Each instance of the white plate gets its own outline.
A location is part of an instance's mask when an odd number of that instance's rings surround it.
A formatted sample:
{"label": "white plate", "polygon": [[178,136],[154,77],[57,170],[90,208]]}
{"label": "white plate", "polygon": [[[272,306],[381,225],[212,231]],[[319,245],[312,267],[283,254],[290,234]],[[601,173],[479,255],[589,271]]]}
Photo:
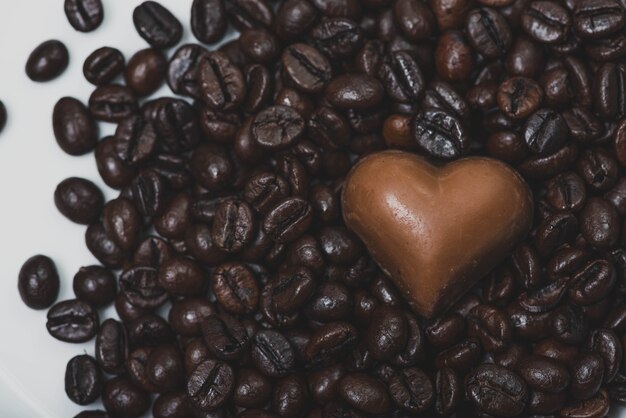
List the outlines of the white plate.
{"label": "white plate", "polygon": [[[22,263],[36,253],[46,254],[55,260],[62,280],[60,299],[72,298],[71,279],[80,266],[97,263],[84,244],[84,227],[73,224],[62,217],[54,207],[52,195],[57,183],[69,176],[76,175],[90,179],[100,185],[110,198],[115,194],[99,180],[92,154],[82,157],[71,157],[61,151],[53,137],[51,121],[52,108],[59,98],[66,95],[73,96],[85,102],[93,88],[82,76],[82,64],[87,55],[97,48],[105,45],[119,48],[128,59],[132,53],[148,46],[137,34],[132,23],[132,11],[140,0],[105,0],[105,18],[100,28],[91,33],[85,34],[74,31],[65,18],[62,0],[0,0],[0,100],[4,101],[9,113],[8,123],[0,138],[0,294],[2,298],[0,305],[0,418],[70,418],[83,409],[68,400],[63,389],[64,370],[68,359],[84,352],[93,354],[93,341],[82,345],[61,343],[48,335],[45,328],[45,311],[33,311],[23,306],[17,291],[17,274]],[[24,65],[31,50],[46,39],[58,39],[64,42],[70,51],[70,66],[60,78],[48,83],[33,83],[24,74]],[[185,41],[193,42],[188,23],[191,0],[161,0],[185,25]],[[109,124],[100,132],[107,135],[114,128]],[[100,313],[104,318],[113,314],[110,309]],[[160,94],[170,94],[166,87]]]}

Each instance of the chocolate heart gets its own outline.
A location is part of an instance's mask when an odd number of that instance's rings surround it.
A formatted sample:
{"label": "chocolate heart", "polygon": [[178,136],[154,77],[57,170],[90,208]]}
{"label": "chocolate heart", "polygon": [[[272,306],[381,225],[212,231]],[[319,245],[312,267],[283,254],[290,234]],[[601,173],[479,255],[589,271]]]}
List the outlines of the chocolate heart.
{"label": "chocolate heart", "polygon": [[512,169],[503,163],[489,158],[473,157],[456,161],[441,167],[434,166],[419,156],[399,151],[386,151],[368,156],[356,165],[346,179],[342,196],[343,214],[346,224],[363,240],[374,259],[391,278],[417,313],[428,318],[444,312],[511,251],[514,246],[529,232],[532,222],[533,206],[531,192],[521,177]]}

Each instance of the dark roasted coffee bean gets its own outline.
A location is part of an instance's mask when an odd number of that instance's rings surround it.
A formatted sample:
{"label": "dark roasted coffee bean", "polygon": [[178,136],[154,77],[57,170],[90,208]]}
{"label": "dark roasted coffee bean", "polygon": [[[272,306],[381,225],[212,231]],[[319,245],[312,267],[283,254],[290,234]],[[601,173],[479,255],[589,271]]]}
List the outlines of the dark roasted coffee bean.
{"label": "dark roasted coffee bean", "polygon": [[171,47],[178,43],[182,35],[182,25],[172,13],[160,4],[154,1],[145,1],[135,8],[133,15],[133,22],[137,31],[142,38],[151,45],[157,48],[164,48]]}
{"label": "dark roasted coffee bean", "polygon": [[198,69],[199,73],[198,78],[200,91],[202,100],[213,110],[226,111],[232,110],[236,108],[242,103],[245,98],[245,79],[240,69],[230,61],[230,59],[223,53],[218,51],[214,51],[205,56],[200,59]]}
{"label": "dark roasted coffee bean", "polygon": [[586,199],[586,191],[584,182],[582,178],[573,172],[565,172],[560,174],[548,181],[546,188],[546,200],[557,210],[565,210],[577,212],[582,208]]}
{"label": "dark roasted coffee bean", "polygon": [[613,331],[606,329],[598,329],[591,332],[587,341],[586,348],[591,352],[597,353],[602,357],[605,371],[603,383],[609,383],[616,378],[623,355],[621,341]]}
{"label": "dark roasted coffee bean", "polygon": [[290,191],[289,185],[286,180],[279,176],[269,172],[265,172],[254,176],[247,183],[244,190],[244,198],[256,211],[262,214],[270,210],[280,201],[288,196]]}
{"label": "dark roasted coffee bean", "polygon": [[552,335],[559,341],[566,344],[579,344],[584,338],[589,326],[589,322],[579,307],[566,305],[557,309],[551,316],[551,325]]}
{"label": "dark roasted coffee bean", "polygon": [[332,68],[329,60],[315,48],[306,44],[300,43],[290,45],[284,51],[281,58],[284,73],[289,79],[295,87],[307,93],[316,93],[322,91],[332,75]]}
{"label": "dark roasted coffee bean", "polygon": [[139,417],[146,413],[150,407],[150,399],[149,395],[138,388],[126,377],[117,377],[108,381],[104,384],[102,397],[103,403],[107,411],[114,416],[118,416]]}
{"label": "dark roasted coffee bean", "polygon": [[95,154],[96,164],[100,175],[105,183],[112,188],[119,189],[130,184],[135,175],[135,170],[126,160],[127,153],[119,153],[120,149],[128,149],[126,144],[121,143],[121,140],[113,136],[109,136],[99,141],[96,148]]}
{"label": "dark roasted coffee bean", "polygon": [[151,309],[158,307],[164,304],[168,298],[168,294],[160,285],[158,279],[158,272],[156,268],[152,267],[133,267],[123,272],[119,279],[120,289],[122,293],[130,303],[140,308]]}
{"label": "dark roasted coffee bean", "polygon": [[101,0],[65,0],[64,5],[65,14],[72,27],[78,31],[85,32],[89,32],[98,28],[103,20],[104,16],[103,6]]}
{"label": "dark roasted coffee bean", "polygon": [[345,18],[331,17],[322,21],[312,28],[310,32],[313,43],[317,45],[321,51],[332,59],[339,59],[353,56],[361,46],[363,41],[363,35],[361,29],[355,21]]}
{"label": "dark roasted coffee bean", "polygon": [[467,16],[465,27],[470,42],[479,53],[489,58],[496,58],[505,55],[512,44],[512,36],[510,27],[504,17],[494,9],[484,7],[472,10]]}
{"label": "dark roasted coffee bean", "polygon": [[86,302],[94,307],[103,307],[112,303],[115,298],[117,292],[116,283],[116,278],[112,272],[100,266],[94,265],[93,266],[81,267],[74,277],[73,282],[73,289],[77,298]]}
{"label": "dark roasted coffee bean", "polygon": [[312,335],[304,350],[304,356],[306,361],[314,368],[327,366],[334,363],[338,356],[343,356],[355,347],[357,343],[358,333],[354,326],[345,322],[331,322],[331,323],[320,326]]}
{"label": "dark roasted coffee bean", "polygon": [[435,395],[434,408],[437,414],[443,416],[447,415],[456,409],[462,397],[462,382],[458,375],[451,368],[442,368],[437,371],[435,379]]}
{"label": "dark roasted coffee bean", "polygon": [[272,409],[282,417],[287,418],[297,418],[305,411],[308,395],[308,390],[304,380],[296,375],[290,375],[277,381],[272,398]]}
{"label": "dark roasted coffee bean", "polygon": [[519,295],[518,300],[521,307],[532,313],[542,313],[547,312],[557,306],[567,291],[571,280],[567,277],[563,277],[557,279],[550,283],[536,290],[528,291]]}
{"label": "dark roasted coffee bean", "polygon": [[123,252],[130,252],[134,250],[139,240],[139,236],[141,228],[141,222],[140,215],[132,201],[122,197],[110,201],[104,205],[103,212],[103,225],[106,232],[109,236],[120,248]]}
{"label": "dark roasted coffee bean", "polygon": [[211,280],[213,292],[215,295],[219,304],[226,310],[235,314],[244,314],[253,312],[257,308],[260,292],[254,274],[245,264],[237,263],[228,263],[220,266],[214,271]]}
{"label": "dark roasted coffee bean", "polygon": [[217,358],[225,360],[231,360],[240,358],[246,351],[250,345],[250,338],[247,334],[243,324],[235,318],[226,314],[221,314],[208,317],[202,322],[201,327],[202,334],[208,350]]}
{"label": "dark roasted coffee bean", "polygon": [[125,254],[106,231],[102,224],[98,222],[90,225],[85,232],[85,241],[87,246],[90,251],[101,263],[107,267],[117,269],[121,267],[125,259]]}
{"label": "dark roasted coffee bean", "polygon": [[238,373],[233,394],[233,401],[238,407],[249,408],[261,407],[270,399],[272,390],[272,382],[266,377],[257,371],[253,369],[242,368]]}
{"label": "dark roasted coffee bean", "polygon": [[176,50],[176,51],[170,59],[168,69],[168,76],[167,81],[169,86],[174,93],[199,98],[201,97],[199,81],[199,63],[208,55],[208,51],[200,45],[194,44],[185,44]]}
{"label": "dark roasted coffee bean", "polygon": [[499,109],[506,115],[515,119],[525,119],[538,109],[541,103],[543,96],[543,92],[538,84],[533,80],[523,77],[514,77],[506,81],[499,86],[497,98]]}
{"label": "dark roasted coffee bean", "polygon": [[100,395],[102,391],[102,374],[95,360],[90,355],[80,355],[72,358],[67,365],[65,375],[65,391],[69,399],[79,405],[86,405],[95,401]]}
{"label": "dark roasted coffee bean", "polygon": [[417,414],[424,412],[432,405],[435,397],[435,393],[432,382],[428,375],[423,371],[417,368],[407,368],[396,371],[384,365],[381,377],[387,385],[391,398],[397,406],[410,413]]}
{"label": "dark roasted coffee bean", "polygon": [[468,41],[460,31],[453,30],[445,33],[439,38],[435,54],[435,64],[437,69],[437,73],[445,80],[451,82],[458,82],[467,80],[470,76],[475,64],[473,53]]}
{"label": "dark roasted coffee bean", "polygon": [[53,114],[53,128],[55,137],[58,144],[62,150],[71,155],[82,155],[91,151],[96,147],[98,131],[97,126],[85,106],[79,100],[69,97],[64,97],[59,100],[54,107]]}
{"label": "dark roasted coffee bean", "polygon": [[172,307],[169,312],[168,319],[173,331],[182,336],[199,336],[201,333],[201,326],[204,320],[208,317],[215,314],[216,310],[211,302],[202,298],[197,298],[189,297],[176,300],[173,302]]}
{"label": "dark roasted coffee bean", "polygon": [[57,270],[55,264],[49,257],[42,255],[35,255],[23,263],[18,275],[18,289],[22,300],[26,305],[32,309],[45,309],[51,306],[56,300],[58,296],[60,286],[60,282]]}
{"label": "dark roasted coffee bean", "polygon": [[587,417],[599,418],[605,416],[609,412],[610,406],[610,402],[608,394],[606,390],[600,390],[598,394],[591,399],[579,401],[573,405],[562,409],[559,413],[562,418]]}
{"label": "dark roasted coffee bean", "polygon": [[[351,313],[353,306],[350,290],[343,284],[335,282],[327,282],[319,285],[310,300],[307,306],[307,316],[314,320],[322,322],[330,322],[345,319]],[[397,347],[398,351],[402,347]]]}
{"label": "dark roasted coffee bean", "polygon": [[145,96],[149,95],[158,89],[164,81],[167,70],[167,60],[164,54],[160,50],[150,48],[137,51],[129,60],[124,71],[124,78],[127,84],[134,92],[140,96]]}
{"label": "dark roasted coffee bean", "polygon": [[86,80],[95,85],[103,85],[109,83],[123,71],[125,62],[123,54],[118,49],[110,47],[102,47],[91,53],[85,60],[83,67],[83,74]]}
{"label": "dark roasted coffee bean", "polygon": [[553,110],[544,108],[536,112],[531,116],[527,120],[524,132],[524,140],[532,152],[539,154],[548,154],[557,150],[566,140],[568,133],[568,128],[562,116],[557,112]]}
{"label": "dark roasted coffee bean", "polygon": [[384,89],[382,84],[376,79],[370,76],[359,74],[345,74],[334,78],[328,84],[326,88],[326,98],[333,106],[344,109],[351,109],[364,110],[378,105],[383,98],[384,94]]}
{"label": "dark roasted coffee bean", "polygon": [[530,387],[531,389],[544,392],[555,393],[561,392],[569,386],[570,380],[570,374],[566,366],[558,361],[547,357],[536,356],[532,356],[521,360],[516,367],[517,371]]}
{"label": "dark roasted coffee bean", "polygon": [[403,51],[397,51],[389,54],[383,61],[378,71],[378,75],[382,82],[388,95],[395,101],[404,103],[418,101],[422,94],[425,86],[424,76],[416,60],[407,52]]}
{"label": "dark roasted coffee bean", "polygon": [[583,38],[599,38],[616,32],[623,27],[626,19],[626,14],[621,3],[613,0],[585,0],[577,3],[573,15],[573,27],[578,35]]}
{"label": "dark roasted coffee bean", "polygon": [[522,27],[529,36],[538,42],[551,44],[552,43],[561,44],[567,39],[568,33],[571,23],[569,14],[566,9],[557,3],[550,1],[541,0],[531,2],[528,7],[522,14],[521,19]]}
{"label": "dark roasted coffee bean", "polygon": [[619,216],[614,206],[604,199],[595,197],[588,200],[580,214],[580,228],[581,232],[589,244],[595,247],[602,248],[607,248],[615,244],[619,238],[621,231],[621,224]]}
{"label": "dark roasted coffee bean", "polygon": [[252,341],[251,352],[252,360],[258,370],[269,377],[282,377],[292,372],[295,364],[294,352],[288,340],[279,331],[265,330],[257,332]]}
{"label": "dark roasted coffee bean", "polygon": [[73,343],[78,343],[85,342],[93,338],[96,334],[98,329],[99,321],[98,312],[85,302],[75,299],[60,302],[52,306],[48,312],[46,326],[50,335],[61,341]]}
{"label": "dark roasted coffee bean", "polygon": [[590,262],[578,270],[572,277],[572,283],[569,289],[569,295],[572,302],[582,306],[598,303],[612,291],[616,281],[616,272],[613,264],[605,260],[599,259]]}
{"label": "dark roasted coffee bean", "polygon": [[475,366],[480,360],[482,352],[480,345],[475,339],[467,339],[441,352],[436,356],[435,361],[437,368],[442,368],[446,367],[454,369],[456,371],[462,371],[464,372]]}
{"label": "dark roasted coffee bean", "polygon": [[161,212],[165,205],[166,193],[164,182],[159,174],[151,170],[147,170],[140,173],[132,182],[130,187],[135,205],[140,214],[148,217],[152,217]]}
{"label": "dark roasted coffee bean", "polygon": [[194,35],[201,43],[214,43],[222,39],[227,29],[227,23],[225,6],[223,0],[194,0],[191,9],[191,27]]}
{"label": "dark roasted coffee bean", "polygon": [[154,418],[181,418],[187,416],[192,416],[194,413],[191,401],[185,392],[181,390],[178,391],[162,394],[157,397],[152,408],[152,413]]}
{"label": "dark roasted coffee bean", "polygon": [[517,374],[499,366],[485,364],[478,367],[466,377],[466,387],[469,400],[481,411],[493,415],[505,417],[513,417],[520,414],[525,409],[528,398],[528,390],[526,384]]}
{"label": "dark roasted coffee bean", "polygon": [[69,53],[66,47],[61,41],[55,40],[49,40],[36,47],[30,54],[25,67],[26,74],[32,81],[41,82],[49,81],[56,78],[63,73],[69,63]]}
{"label": "dark roasted coffee bean", "polygon": [[304,305],[313,294],[315,287],[315,282],[313,273],[305,267],[293,267],[282,271],[269,283],[272,303],[275,310],[280,313],[292,313],[297,311],[300,307]]}
{"label": "dark roasted coffee bean", "polygon": [[127,334],[130,346],[135,347],[153,347],[171,342],[175,337],[168,323],[162,317],[155,314],[149,313],[125,325],[127,330]]}
{"label": "dark roasted coffee bean", "polygon": [[265,217],[262,224],[262,227],[266,234],[270,236],[275,242],[282,243],[292,242],[306,232],[312,221],[312,212],[310,204],[303,199],[294,197],[285,199],[276,205]]}
{"label": "dark roasted coffee bean", "polygon": [[466,153],[469,145],[469,139],[466,134],[462,122],[451,114],[443,110],[431,109],[418,113],[412,123],[412,131],[414,139],[417,143],[418,147],[431,156],[443,159],[455,159],[460,157]]}
{"label": "dark roasted coffee bean", "polygon": [[171,239],[180,238],[184,238],[187,228],[192,224],[191,213],[192,199],[188,194],[183,192],[173,196],[165,206],[155,218],[154,223],[155,230],[162,236]]}
{"label": "dark roasted coffee bean", "polygon": [[382,361],[386,361],[397,355],[406,344],[408,335],[406,318],[401,309],[393,307],[381,306],[373,312],[372,321],[368,327],[366,340],[369,349],[376,359]]}
{"label": "dark roasted coffee bean", "polygon": [[489,352],[497,352],[503,350],[512,338],[512,328],[507,317],[504,312],[496,308],[486,305],[479,305],[471,310],[468,320],[468,335],[472,338],[478,339],[485,350]]}
{"label": "dark roasted coffee bean", "polygon": [[283,106],[272,106],[267,108],[255,116],[252,122],[251,131],[254,141],[262,147],[271,150],[282,149],[287,147],[299,139],[304,132],[305,124],[303,119],[294,108]]}
{"label": "dark roasted coffee bean", "polygon": [[569,391],[571,395],[574,399],[582,400],[590,398],[598,392],[602,383],[604,376],[604,363],[602,357],[597,353],[590,352],[582,355],[571,365],[572,373],[572,382]]}
{"label": "dark roasted coffee bean", "polygon": [[269,3],[264,0],[228,0],[226,3],[226,10],[231,22],[238,30],[243,31],[243,30],[261,27],[268,28],[272,26],[274,18],[273,11]]}
{"label": "dark roasted coffee bean", "polygon": [[122,374],[125,370],[125,362],[128,355],[128,344],[126,336],[126,331],[121,323],[113,319],[107,319],[101,325],[96,337],[95,348],[95,353],[97,362],[104,372],[111,374]]}
{"label": "dark roasted coffee bean", "polygon": [[338,383],[338,395],[349,405],[363,412],[378,414],[384,414],[388,412],[391,406],[391,402],[387,390],[382,382],[368,375],[361,373],[355,373],[344,376]]}
{"label": "dark roasted coffee bean", "polygon": [[253,210],[248,203],[234,199],[222,202],[217,208],[215,214],[212,227],[212,239],[219,249],[229,253],[236,253],[240,251],[251,242],[254,237],[256,227]]}
{"label": "dark roasted coffee bean", "polygon": [[425,335],[428,342],[434,346],[441,349],[448,348],[458,342],[464,335],[466,326],[464,318],[460,315],[456,313],[451,313],[447,315],[439,318],[435,320],[425,328]]}
{"label": "dark roasted coffee bean", "polygon": [[125,118],[133,114],[137,111],[138,107],[137,101],[132,91],[127,87],[115,84],[99,86],[94,90],[89,99],[89,110],[95,119],[108,122],[120,122]]}
{"label": "dark roasted coffee bean", "polygon": [[543,68],[544,60],[543,51],[538,44],[525,37],[520,36],[515,39],[507,55],[506,62],[506,68],[509,74],[513,76],[517,76],[533,78],[539,76]]}
{"label": "dark roasted coffee bean", "polygon": [[393,15],[400,31],[408,40],[415,42],[425,40],[434,32],[435,28],[434,16],[429,7],[424,2],[409,0],[400,0],[395,3],[393,7]]}
{"label": "dark roasted coffee bean", "polygon": [[611,153],[601,148],[586,150],[580,155],[576,165],[577,171],[591,188],[597,191],[606,191],[612,187],[618,179],[619,175],[619,169],[618,164]]}
{"label": "dark roasted coffee bean", "polygon": [[248,29],[241,32],[239,39],[240,46],[245,57],[253,63],[269,64],[275,61],[279,52],[279,48],[278,41],[274,34],[264,29]]}
{"label": "dark roasted coffee bean", "polygon": [[593,97],[594,107],[597,113],[601,116],[607,119],[624,116],[626,113],[626,103],[622,100],[624,91],[626,90],[626,68],[623,64],[611,63],[604,63],[597,71],[594,77],[593,86]]}
{"label": "dark roasted coffee bean", "polygon": [[162,287],[170,294],[180,296],[192,296],[200,294],[206,287],[207,281],[206,274],[198,263],[188,258],[180,256],[174,256],[163,263],[158,270],[159,282]]}
{"label": "dark roasted coffee bean", "polygon": [[185,378],[184,366],[180,351],[174,345],[162,345],[154,348],[150,353],[146,363],[146,376],[157,389],[159,393],[172,391],[182,386]]}

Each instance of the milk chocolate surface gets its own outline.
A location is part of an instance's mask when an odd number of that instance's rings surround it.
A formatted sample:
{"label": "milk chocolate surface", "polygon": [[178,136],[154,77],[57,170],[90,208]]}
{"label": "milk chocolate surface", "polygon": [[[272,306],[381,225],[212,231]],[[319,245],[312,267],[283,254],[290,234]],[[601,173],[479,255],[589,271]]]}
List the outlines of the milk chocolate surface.
{"label": "milk chocolate surface", "polygon": [[510,252],[513,247],[529,232],[532,223],[533,205],[530,190],[521,177],[511,168],[496,160],[480,157],[470,157],[437,167],[417,155],[396,151],[385,151],[368,156],[354,167],[346,179],[343,192],[343,215],[346,223],[365,243],[372,256],[399,288],[416,313],[426,317],[431,317],[443,312],[453,304]]}

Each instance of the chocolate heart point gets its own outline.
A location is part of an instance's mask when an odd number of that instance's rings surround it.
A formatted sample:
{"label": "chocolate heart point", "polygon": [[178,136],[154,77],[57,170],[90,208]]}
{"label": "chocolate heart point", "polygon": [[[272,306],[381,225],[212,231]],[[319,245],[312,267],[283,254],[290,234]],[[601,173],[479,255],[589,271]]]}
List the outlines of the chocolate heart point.
{"label": "chocolate heart point", "polygon": [[440,167],[434,166],[419,156],[399,151],[385,151],[368,156],[356,165],[346,179],[342,196],[343,214],[346,224],[363,240],[374,259],[396,284],[412,307],[420,315],[430,317],[444,312],[509,253],[516,244],[528,234],[532,225],[533,205],[531,192],[521,177],[511,168],[496,160],[480,157],[465,158]]}

